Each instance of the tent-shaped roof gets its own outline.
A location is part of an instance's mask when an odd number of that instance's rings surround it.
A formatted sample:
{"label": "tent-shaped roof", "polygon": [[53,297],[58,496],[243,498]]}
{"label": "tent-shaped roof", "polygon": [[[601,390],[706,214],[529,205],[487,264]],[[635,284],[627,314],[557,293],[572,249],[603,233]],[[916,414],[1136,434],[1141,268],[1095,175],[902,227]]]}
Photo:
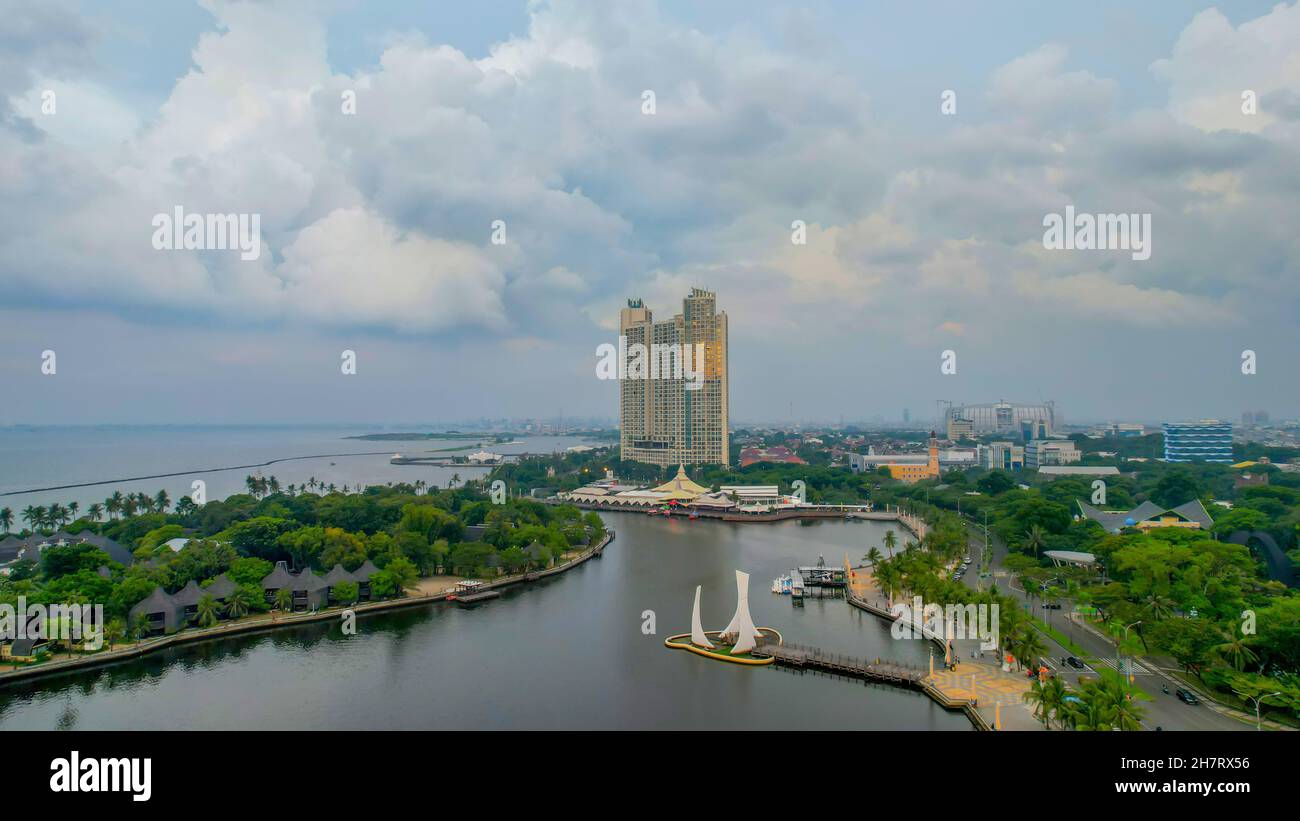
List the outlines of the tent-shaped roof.
{"label": "tent-shaped roof", "polygon": [[323,578],[324,583],[331,587],[341,583],[350,582],[354,581],[353,575],[343,568],[342,564],[336,563],[334,566]]}
{"label": "tent-shaped roof", "polygon": [[159,585],[153,592],[131,608],[130,613],[149,613],[162,612],[176,609],[177,605],[173,598]]}
{"label": "tent-shaped roof", "polygon": [[687,475],[683,465],[679,465],[679,470],[675,477],[667,482],[653,489],[656,492],[666,494],[663,498],[668,499],[691,499],[709,492],[709,489],[694,482]]}
{"label": "tent-shaped roof", "polygon": [[284,561],[279,561],[272,572],[262,579],[261,584],[262,588],[268,590],[287,588],[292,587],[294,577],[290,574]]}
{"label": "tent-shaped roof", "polygon": [[238,589],[238,585],[234,582],[224,573],[213,579],[213,582],[204,589],[207,594],[212,596],[217,599],[224,599]]}
{"label": "tent-shaped roof", "polygon": [[298,575],[294,577],[290,587],[294,591],[299,591],[304,590],[309,592],[319,590],[328,586],[325,581],[308,567],[303,569]]}
{"label": "tent-shaped roof", "polygon": [[175,604],[179,606],[187,606],[196,605],[208,592],[199,587],[195,580],[190,580],[185,586],[172,597]]}
{"label": "tent-shaped roof", "polygon": [[360,582],[368,582],[373,574],[378,572],[378,569],[368,558],[358,569],[351,574],[354,580]]}

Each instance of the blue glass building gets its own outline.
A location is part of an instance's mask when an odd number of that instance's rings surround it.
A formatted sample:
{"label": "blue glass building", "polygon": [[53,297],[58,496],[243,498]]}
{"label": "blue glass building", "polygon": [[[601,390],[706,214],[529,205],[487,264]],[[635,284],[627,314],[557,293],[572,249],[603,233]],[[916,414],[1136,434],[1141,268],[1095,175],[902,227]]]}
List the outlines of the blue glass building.
{"label": "blue glass building", "polygon": [[1167,423],[1163,424],[1164,442],[1164,459],[1168,462],[1191,462],[1195,461],[1233,463],[1232,444],[1232,424],[1215,420],[1202,420],[1197,422]]}

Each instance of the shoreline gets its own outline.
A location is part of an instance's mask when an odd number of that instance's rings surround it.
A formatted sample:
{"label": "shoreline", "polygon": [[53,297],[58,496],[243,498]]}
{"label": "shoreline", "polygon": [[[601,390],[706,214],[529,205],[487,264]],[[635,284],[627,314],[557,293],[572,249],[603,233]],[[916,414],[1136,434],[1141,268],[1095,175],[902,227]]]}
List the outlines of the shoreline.
{"label": "shoreline", "polygon": [[[209,628],[189,629],[155,639],[112,650],[105,650],[92,655],[39,664],[0,672],[0,688],[12,682],[25,681],[133,661],[147,655],[171,648],[201,642],[337,619],[349,610],[358,616],[424,605],[455,604],[444,590],[433,593],[359,604],[350,607],[286,616],[279,618],[230,623]],[[529,583],[570,570],[603,553],[604,548],[615,538],[615,531],[609,528],[602,540],[563,564],[541,571],[532,571],[487,582],[479,587],[479,591],[502,589],[513,585]]]}

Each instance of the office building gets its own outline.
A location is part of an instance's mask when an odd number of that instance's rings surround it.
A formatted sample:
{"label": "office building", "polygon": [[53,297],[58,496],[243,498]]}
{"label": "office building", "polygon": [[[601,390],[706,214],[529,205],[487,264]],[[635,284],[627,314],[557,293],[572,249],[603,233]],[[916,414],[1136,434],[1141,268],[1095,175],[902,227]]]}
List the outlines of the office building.
{"label": "office building", "polygon": [[1163,424],[1164,440],[1164,460],[1170,462],[1193,462],[1198,461],[1232,463],[1232,424],[1213,419],[1192,422]]}

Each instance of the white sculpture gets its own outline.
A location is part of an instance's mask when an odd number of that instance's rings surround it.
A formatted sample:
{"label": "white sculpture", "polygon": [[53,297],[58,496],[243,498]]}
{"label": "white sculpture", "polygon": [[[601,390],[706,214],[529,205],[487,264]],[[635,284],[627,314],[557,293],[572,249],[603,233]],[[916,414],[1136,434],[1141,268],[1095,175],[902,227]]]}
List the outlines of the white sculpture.
{"label": "white sculpture", "polygon": [[701,586],[697,586],[695,596],[692,620],[692,627],[691,640],[694,645],[707,648],[713,648],[714,645],[708,640],[702,628],[700,612]]}
{"label": "white sculpture", "polygon": [[736,575],[738,602],[736,611],[731,621],[722,633],[727,636],[735,636],[734,643],[731,653],[735,654],[749,652],[755,645],[755,639],[761,635],[754,625],[748,607],[748,586],[749,574],[737,570]]}

